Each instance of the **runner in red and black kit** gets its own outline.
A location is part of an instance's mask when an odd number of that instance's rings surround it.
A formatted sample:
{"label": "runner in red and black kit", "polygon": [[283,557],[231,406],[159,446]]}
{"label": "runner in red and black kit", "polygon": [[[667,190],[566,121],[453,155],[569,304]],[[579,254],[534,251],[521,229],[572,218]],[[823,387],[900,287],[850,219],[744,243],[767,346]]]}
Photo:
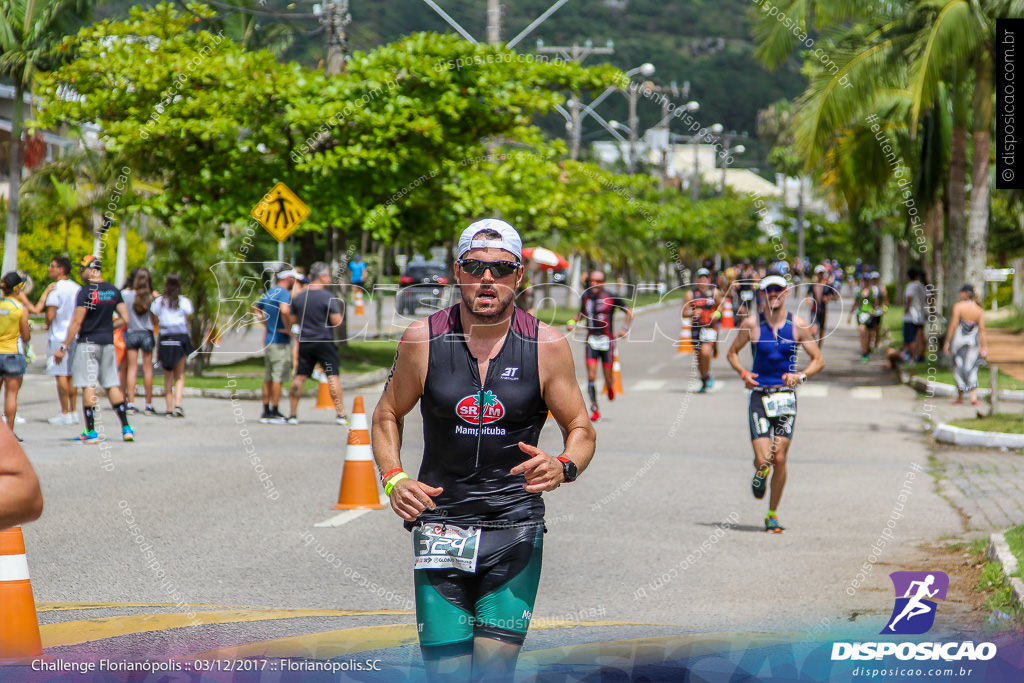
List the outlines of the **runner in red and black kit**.
{"label": "runner in red and black kit", "polygon": [[707,268],[699,268],[696,274],[696,281],[690,290],[686,292],[682,312],[682,316],[690,316],[692,321],[692,341],[697,354],[698,368],[701,375],[701,388],[698,392],[703,393],[715,385],[711,372],[711,363],[717,336],[717,330],[723,296],[716,285],[711,282],[711,274]]}
{"label": "runner in red and black kit", "polygon": [[[596,384],[597,364],[602,363],[609,401],[615,400],[613,368],[615,339],[627,334],[632,321],[633,313],[624,299],[609,294],[604,290],[605,276],[602,271],[594,271],[590,274],[589,287],[582,297],[580,310],[569,322],[568,327],[571,331],[581,321],[587,333],[585,347],[588,382],[588,392],[591,403],[591,421],[600,420],[597,397]],[[613,330],[613,315],[616,308],[625,311],[626,318],[624,327],[616,334]]]}

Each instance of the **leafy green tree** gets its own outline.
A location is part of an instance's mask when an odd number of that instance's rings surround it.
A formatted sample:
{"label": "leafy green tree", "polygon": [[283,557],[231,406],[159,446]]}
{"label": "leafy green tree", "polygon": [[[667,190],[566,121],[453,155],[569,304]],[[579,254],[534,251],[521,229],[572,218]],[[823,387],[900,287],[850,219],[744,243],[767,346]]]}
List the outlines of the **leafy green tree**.
{"label": "leafy green tree", "polygon": [[4,244],[3,272],[18,269],[19,201],[24,151],[24,142],[22,138],[24,114],[23,99],[30,89],[37,72],[50,66],[55,62],[54,48],[64,37],[74,30],[78,21],[87,14],[90,4],[84,0],[6,0],[0,4],[0,75],[13,80],[14,90],[11,123],[11,145],[9,161],[9,193],[6,230]]}

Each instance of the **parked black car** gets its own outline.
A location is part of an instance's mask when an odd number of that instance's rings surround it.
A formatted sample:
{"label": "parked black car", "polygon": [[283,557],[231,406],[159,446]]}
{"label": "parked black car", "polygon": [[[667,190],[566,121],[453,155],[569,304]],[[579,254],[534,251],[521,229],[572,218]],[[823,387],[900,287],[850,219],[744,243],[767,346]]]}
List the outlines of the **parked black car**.
{"label": "parked black car", "polygon": [[400,278],[400,288],[397,293],[396,300],[397,313],[413,315],[418,307],[428,307],[437,311],[447,305],[450,297],[446,267],[444,263],[432,261],[415,261],[408,264],[404,274]]}

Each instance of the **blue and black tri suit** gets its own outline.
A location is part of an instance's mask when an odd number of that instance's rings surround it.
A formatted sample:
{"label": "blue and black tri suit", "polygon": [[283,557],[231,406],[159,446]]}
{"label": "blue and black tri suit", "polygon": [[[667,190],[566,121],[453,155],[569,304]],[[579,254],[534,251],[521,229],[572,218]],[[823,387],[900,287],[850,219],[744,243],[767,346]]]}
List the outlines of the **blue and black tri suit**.
{"label": "blue and black tri suit", "polygon": [[[524,490],[525,476],[509,474],[512,468],[530,458],[517,447],[520,441],[536,446],[549,409],[541,396],[538,359],[538,319],[515,307],[509,331],[499,353],[489,361],[487,376],[480,381],[478,364],[465,343],[458,304],[429,316],[429,358],[421,404],[424,432],[424,451],[418,480],[444,490],[434,498],[437,509],[424,511],[415,523],[406,523],[407,528],[414,528],[414,546],[417,551],[415,578],[418,626],[421,646],[432,656],[454,656],[471,651],[474,635],[521,645],[528,629],[539,581],[542,555],[544,504],[541,494]],[[480,529],[475,572],[449,566],[420,568],[420,564],[437,558],[422,559],[419,553],[439,544],[429,540],[441,533],[440,550],[445,553],[444,533],[449,526]]]}
{"label": "blue and black tri suit", "polygon": [[[796,418],[796,395],[793,389],[786,387],[782,378],[783,374],[795,372],[799,344],[796,340],[792,313],[787,313],[786,320],[776,333],[765,319],[761,319],[758,339],[752,342],[753,366],[751,372],[757,374],[756,381],[761,385],[749,392],[749,424],[751,439],[779,436],[791,438]],[[775,407],[783,408],[781,414]]]}

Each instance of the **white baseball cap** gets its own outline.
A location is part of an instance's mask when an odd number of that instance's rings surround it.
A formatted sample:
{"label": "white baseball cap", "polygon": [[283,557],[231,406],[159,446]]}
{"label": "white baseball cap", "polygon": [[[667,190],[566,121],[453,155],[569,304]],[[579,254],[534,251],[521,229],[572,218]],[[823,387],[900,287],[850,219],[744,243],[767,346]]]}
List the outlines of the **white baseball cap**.
{"label": "white baseball cap", "polygon": [[[519,261],[522,257],[522,240],[515,228],[506,222],[498,219],[489,218],[475,222],[466,228],[460,235],[458,247],[458,258],[462,258],[464,254],[472,249],[483,248],[493,248],[502,249],[512,254]],[[501,239],[473,239],[476,235],[485,230],[490,230],[499,234]]]}
{"label": "white baseball cap", "polygon": [[295,278],[299,278],[300,276],[298,272],[293,269],[289,269],[278,272],[276,276],[277,280],[282,280],[290,277]]}
{"label": "white baseball cap", "polygon": [[761,279],[759,287],[761,290],[765,290],[771,286],[777,286],[784,289],[788,287],[789,283],[782,276],[772,275]]}

